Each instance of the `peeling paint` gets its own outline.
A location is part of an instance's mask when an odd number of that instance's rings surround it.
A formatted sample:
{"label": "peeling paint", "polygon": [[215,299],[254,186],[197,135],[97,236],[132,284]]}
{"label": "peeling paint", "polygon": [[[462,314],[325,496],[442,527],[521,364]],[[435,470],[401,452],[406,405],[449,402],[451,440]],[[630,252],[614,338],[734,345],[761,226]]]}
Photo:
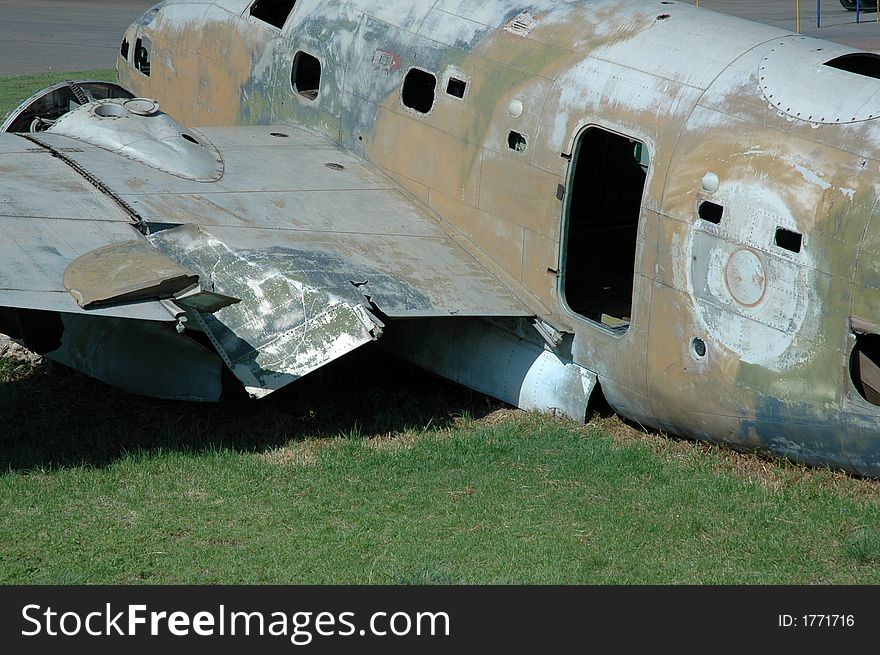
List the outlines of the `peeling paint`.
{"label": "peeling paint", "polygon": [[[462,279],[520,299],[527,312],[565,336],[559,349],[525,340],[508,352],[504,339],[485,349],[491,365],[503,370],[510,352],[531,364],[502,380],[486,380],[482,368],[454,358],[457,334],[480,346],[500,327],[475,318],[431,331],[433,344],[411,324],[403,329],[404,352],[431,369],[518,404],[579,414],[597,382],[613,407],[644,423],[684,434],[880,475],[880,409],[860,396],[851,362],[853,317],[880,324],[880,240],[877,179],[880,121],[872,116],[876,81],[823,64],[851,50],[676,3],[658,10],[654,3],[608,0],[590,2],[425,0],[402,2],[299,0],[282,30],[248,16],[245,3],[169,0],[127,30],[130,43],[141,34],[154,44],[149,77],[120,58],[119,81],[136,95],[158,98],[163,110],[187,127],[267,125],[291,138],[317,134],[333,147],[320,164],[324,176],[364,170],[373,186],[327,190],[340,196],[336,217],[303,196],[328,178],[312,174],[310,154],[328,146],[303,139],[299,157],[276,161],[277,175],[312,184],[285,196],[251,178],[249,188],[214,194],[150,175],[113,178],[156,224],[191,223],[150,235],[156,248],[243,302],[197,317],[228,365],[253,395],[262,395],[377,336],[371,311],[387,311],[389,345],[399,321],[461,311]],[[590,125],[640,144],[639,163],[647,167],[635,242],[621,245],[636,249],[626,333],[574,313],[564,301],[563,264],[579,134]],[[400,102],[403,80],[412,67],[437,77],[430,112],[411,112]],[[411,247],[390,220],[413,209],[436,231],[437,254]],[[321,63],[317,96],[304,99],[291,85],[293,59],[301,49]],[[369,211],[357,190],[396,193],[390,211]],[[253,146],[243,130],[223,154],[228,163]],[[452,251],[468,259],[458,280],[443,276]],[[451,74],[467,84],[463,97],[446,91]],[[829,83],[806,95],[803,79],[817,75]],[[525,152],[508,146],[511,131],[528,137]],[[717,216],[700,216],[703,201],[720,209]],[[521,338],[519,318],[501,330]],[[342,170],[326,169],[343,154],[348,158]],[[99,163],[89,151],[69,159]],[[248,192],[266,193],[248,209]],[[285,231],[283,243],[271,243],[272,231]]]}
{"label": "peeling paint", "polygon": [[240,303],[223,308],[211,315],[200,315],[199,320],[228,365],[252,396],[261,397],[295,380],[357,347],[376,338],[378,326],[363,306],[308,284],[308,273],[294,269],[282,271],[272,266],[272,258],[236,250],[209,233],[196,228],[182,227],[162,231],[152,236],[150,241],[163,252],[211,281],[217,290],[240,299]]}

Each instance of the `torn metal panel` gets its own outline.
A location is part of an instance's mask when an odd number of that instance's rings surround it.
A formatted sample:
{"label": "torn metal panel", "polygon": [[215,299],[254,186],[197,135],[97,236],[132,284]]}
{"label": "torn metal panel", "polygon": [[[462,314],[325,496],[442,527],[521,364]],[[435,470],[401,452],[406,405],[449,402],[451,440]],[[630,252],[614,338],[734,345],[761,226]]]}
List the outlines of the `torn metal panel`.
{"label": "torn metal panel", "polygon": [[314,231],[296,232],[212,227],[207,229],[221,239],[253,253],[261,259],[282,269],[303,268],[314,282],[344,297],[368,298],[386,315],[393,317],[415,317],[460,315],[523,316],[529,313],[516,297],[485,269],[471,258],[453,241],[442,236],[418,237],[387,235],[336,234]]}
{"label": "torn metal panel", "polygon": [[213,313],[224,307],[240,302],[240,299],[213,291],[213,281],[201,281],[174,294],[172,300],[177,305],[201,313]]}
{"label": "torn metal panel", "polygon": [[196,227],[185,226],[162,231],[150,237],[151,242],[164,253],[214,282],[218,291],[241,299],[240,303],[222,308],[213,314],[191,313],[192,318],[200,324],[230,369],[241,381],[252,396],[261,397],[288,384],[357,347],[377,338],[380,332],[379,325],[364,306],[355,299],[340,297],[314,284],[307,271],[290,262],[282,268],[270,253],[241,250]]}
{"label": "torn metal panel", "polygon": [[597,374],[544,347],[542,342],[522,337],[529,328],[528,324],[519,325],[480,319],[432,319],[417,322],[397,321],[388,325],[382,345],[404,359],[454,381],[492,396],[523,409],[550,412],[580,421],[584,420],[590,397],[597,383]]}
{"label": "torn metal panel", "polygon": [[[0,235],[0,306],[78,313],[83,311],[66,291],[63,282],[64,271],[77,257],[107,245],[128,241],[138,235],[127,213],[80,174],[43,149],[24,139],[10,134],[0,134]],[[164,321],[172,320],[160,304],[156,303],[148,306],[107,309],[101,314]]]}
{"label": "torn metal panel", "polygon": [[[164,254],[217,286],[185,290],[162,302],[170,317],[200,328],[254,395],[262,395],[378,335],[373,311],[408,343],[399,350],[439,373],[517,404],[581,417],[598,374],[610,404],[631,418],[676,432],[880,475],[880,406],[875,405],[874,334],[859,334],[851,316],[876,324],[880,298],[880,227],[876,57],[864,54],[840,61],[841,49],[688,6],[619,0],[517,2],[513,0],[299,1],[280,30],[248,14],[248,3],[207,0],[168,1],[127,30],[137,52],[119,57],[119,79],[140,97],[155,97],[182,125],[223,126],[200,131],[223,154],[224,174],[210,183],[175,175],[113,152],[129,147],[152,153],[164,137],[150,132],[145,143],[130,141],[122,102],[98,103],[86,123],[119,130],[105,139],[63,136],[86,112],[74,113],[41,136],[53,158],[44,170],[21,144],[0,139],[0,165],[12,171],[3,221],[13,224],[13,265],[34,274],[32,287],[16,278],[11,293],[55,299],[61,290],[56,266],[120,238],[125,218],[132,219]],[[609,173],[612,159],[645,179],[603,204],[576,174],[584,130],[597,128],[616,144],[592,162]],[[583,198],[600,222],[627,205],[605,243],[588,233],[579,252],[568,247]],[[565,302],[578,293],[617,297],[619,308]],[[512,321],[395,321],[440,316],[520,316]],[[825,79],[837,94],[802,92],[807,79]],[[413,68],[423,72],[416,100],[404,88]],[[73,238],[53,233],[39,221],[79,228]],[[310,84],[297,88],[302,57],[311,62]],[[29,188],[53,187],[50,200],[31,199]],[[602,261],[622,262],[608,280]],[[150,113],[152,105],[141,100],[129,107]],[[578,261],[596,263],[575,275]],[[116,204],[102,212],[100,195]]]}

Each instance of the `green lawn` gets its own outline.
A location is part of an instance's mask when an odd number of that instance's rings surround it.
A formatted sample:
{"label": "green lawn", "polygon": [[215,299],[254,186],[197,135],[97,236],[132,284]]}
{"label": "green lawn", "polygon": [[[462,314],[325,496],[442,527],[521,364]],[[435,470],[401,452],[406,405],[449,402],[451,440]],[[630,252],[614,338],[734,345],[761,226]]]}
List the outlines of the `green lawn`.
{"label": "green lawn", "polygon": [[[262,401],[220,406],[162,402],[126,395],[58,366],[32,366],[10,357],[0,359],[0,583],[880,583],[880,504],[878,483],[646,433],[604,416],[585,426],[507,409],[480,395],[432,378],[367,346]],[[10,92],[44,82],[0,81],[1,113],[15,105]]]}
{"label": "green lawn", "polygon": [[615,419],[601,418],[588,427],[502,408],[481,396],[436,380],[367,347],[259,403],[217,406],[157,402],[120,393],[58,367],[0,366],[0,413],[6,426],[0,444],[0,581],[4,583],[201,583],[880,583],[880,508],[877,483],[636,432]]}
{"label": "green lawn", "polygon": [[108,69],[77,72],[48,73],[6,78],[0,78],[0,120],[7,113],[18,106],[21,102],[40,90],[52,84],[70,79],[116,81],[116,70]]}

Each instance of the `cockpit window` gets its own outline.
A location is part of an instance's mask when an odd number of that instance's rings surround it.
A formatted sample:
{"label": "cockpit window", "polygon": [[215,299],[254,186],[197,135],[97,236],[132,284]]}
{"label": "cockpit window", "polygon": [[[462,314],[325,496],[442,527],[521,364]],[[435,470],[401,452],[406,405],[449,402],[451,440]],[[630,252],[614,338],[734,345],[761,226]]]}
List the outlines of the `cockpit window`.
{"label": "cockpit window", "polygon": [[250,15],[269,24],[281,29],[296,4],[296,0],[257,0],[250,6]]}

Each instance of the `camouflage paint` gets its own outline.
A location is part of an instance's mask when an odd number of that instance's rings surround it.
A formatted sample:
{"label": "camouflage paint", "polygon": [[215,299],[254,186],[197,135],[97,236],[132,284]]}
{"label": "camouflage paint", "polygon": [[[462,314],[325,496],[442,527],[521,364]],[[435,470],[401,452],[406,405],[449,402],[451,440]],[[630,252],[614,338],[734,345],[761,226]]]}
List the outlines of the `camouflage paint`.
{"label": "camouflage paint", "polygon": [[[137,95],[156,97],[165,110],[189,126],[284,122],[318,130],[379,167],[499,277],[551,326],[573,334],[573,362],[596,373],[610,404],[627,416],[678,434],[778,452],[802,461],[830,464],[873,475],[880,475],[879,409],[860,398],[850,379],[848,361],[853,346],[852,317],[880,324],[880,231],[877,227],[879,121],[810,121],[797,114],[836,106],[827,89],[781,99],[761,73],[763,66],[790,67],[776,78],[805,74],[799,67],[823,47],[829,58],[852,50],[678,4],[658,1],[539,2],[439,0],[403,2],[393,0],[299,1],[281,31],[249,17],[246,0],[170,0],[127,33],[130,44],[143,32],[154,42],[149,79],[120,58],[119,81]],[[623,337],[572,313],[561,298],[559,277],[566,202],[556,191],[570,184],[570,156],[581,129],[594,124],[643,142],[651,155],[638,236],[631,325]],[[438,81],[432,110],[424,115],[402,106],[401,85],[412,66],[434,74]],[[321,61],[321,91],[315,100],[298,95],[291,86],[291,64],[299,49]],[[803,234],[801,252],[784,251],[772,241],[777,227]],[[725,207],[722,222],[716,226],[698,218],[699,203],[707,200]],[[835,95],[858,83],[849,73],[821,71],[835,77]],[[464,99],[444,93],[451,75],[468,82]],[[527,137],[524,153],[506,147],[509,129]],[[702,188],[706,174],[717,176],[717,188]],[[694,338],[705,342],[705,355],[694,352]],[[780,47],[790,54],[783,61],[771,55]]]}

